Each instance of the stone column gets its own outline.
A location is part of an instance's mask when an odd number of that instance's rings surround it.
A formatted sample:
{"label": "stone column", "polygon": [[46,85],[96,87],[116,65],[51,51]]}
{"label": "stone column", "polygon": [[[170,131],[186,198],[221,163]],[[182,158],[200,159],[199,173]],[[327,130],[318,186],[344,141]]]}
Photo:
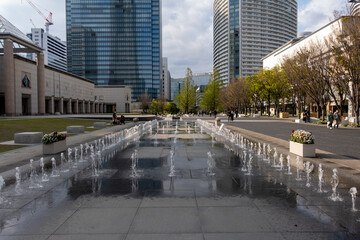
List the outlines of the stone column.
{"label": "stone column", "polygon": [[55,112],[55,108],[54,103],[55,105],[54,96],[52,96],[50,100],[50,114],[54,114]]}
{"label": "stone column", "polygon": [[107,113],[107,104],[103,104],[103,112],[106,113]]}
{"label": "stone column", "polygon": [[60,101],[59,105],[60,103],[59,110],[61,114],[64,114],[64,106],[63,108],[64,103],[64,99],[65,98],[61,97]]}
{"label": "stone column", "polygon": [[5,94],[5,114],[11,116],[11,115],[15,115],[16,111],[15,110],[15,80],[14,71],[15,65],[14,66],[13,45],[13,41],[5,38],[4,43],[4,72]]}
{"label": "stone column", "polygon": [[45,114],[45,72],[44,59],[44,55],[42,52],[37,54],[37,84],[38,90],[37,88],[38,100],[38,114],[43,115]]}
{"label": "stone column", "polygon": [[75,106],[74,113],[77,114],[79,113],[79,101],[78,98],[75,102]]}
{"label": "stone column", "polygon": [[71,97],[68,101],[67,105],[68,104],[67,110],[68,108],[68,113],[71,114],[72,114],[72,100]]}
{"label": "stone column", "polygon": [[83,113],[87,112],[85,110],[85,100],[83,100],[82,103],[82,113]]}
{"label": "stone column", "polygon": [[95,105],[95,113],[99,113],[99,103],[94,103]]}
{"label": "stone column", "polygon": [[92,106],[91,113],[95,113],[96,111],[96,107],[95,109],[96,105],[95,107],[95,102],[93,102],[91,108]]}
{"label": "stone column", "polygon": [[91,111],[91,107],[90,109],[91,105],[91,103],[92,102],[88,101],[87,106],[87,111],[85,112],[90,113]]}

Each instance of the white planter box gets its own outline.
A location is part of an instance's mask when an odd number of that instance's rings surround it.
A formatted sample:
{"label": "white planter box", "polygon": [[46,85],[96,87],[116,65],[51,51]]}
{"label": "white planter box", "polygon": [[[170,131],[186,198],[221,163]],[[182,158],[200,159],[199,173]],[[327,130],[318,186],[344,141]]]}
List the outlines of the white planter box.
{"label": "white planter box", "polygon": [[315,144],[303,144],[291,141],[290,142],[290,152],[303,157],[315,157]]}
{"label": "white planter box", "polygon": [[60,141],[50,144],[43,144],[43,154],[52,155],[52,154],[56,154],[60,152],[65,151],[67,148],[66,139],[61,141]]}

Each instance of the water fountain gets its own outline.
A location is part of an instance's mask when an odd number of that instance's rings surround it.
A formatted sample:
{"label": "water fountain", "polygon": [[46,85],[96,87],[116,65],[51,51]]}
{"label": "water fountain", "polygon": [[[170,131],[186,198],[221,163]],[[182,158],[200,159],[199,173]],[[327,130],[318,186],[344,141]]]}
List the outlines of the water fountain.
{"label": "water fountain", "polygon": [[324,170],[322,169],[322,165],[320,162],[318,172],[318,192],[321,193],[323,192],[322,186],[324,179],[323,181],[323,176]]}
{"label": "water fountain", "polygon": [[242,167],[241,170],[243,172],[247,172],[246,163],[247,152],[245,151],[243,151]]}
{"label": "water fountain", "polygon": [[175,172],[174,159],[174,152],[172,149],[170,152],[170,172],[168,176],[170,177],[174,177],[175,176]]}
{"label": "water fountain", "polygon": [[29,188],[33,189],[38,188],[42,188],[43,186],[43,185],[39,183],[38,178],[38,177],[35,170],[33,166],[33,161],[35,160],[31,159],[30,160],[30,181]]}
{"label": "water fountain", "polygon": [[4,197],[3,199],[1,192],[2,194],[2,189],[5,185],[5,182],[2,176],[0,176],[0,203],[1,205],[4,201]]}
{"label": "water fountain", "polygon": [[55,158],[51,158],[52,166],[52,170],[51,177],[56,178],[54,177],[59,177],[60,175],[59,170],[57,168],[56,162]]}
{"label": "water fountain", "polygon": [[[73,168],[73,163],[72,158],[71,154],[72,156],[72,149],[70,148],[68,148],[67,152],[68,150],[68,163],[69,169]],[[96,145],[96,140],[95,142],[95,147]]]}
{"label": "water fountain", "polygon": [[332,190],[332,194],[329,198],[330,200],[335,201],[343,201],[343,199],[342,199],[337,191],[337,187],[339,183],[339,178],[337,174],[337,170],[335,167],[333,170],[333,173],[331,181]]}
{"label": "water fountain", "polygon": [[84,148],[83,144],[80,144],[80,158],[79,162],[85,162],[84,157],[83,159],[83,154]]}
{"label": "water fountain", "polygon": [[16,182],[15,191],[17,195],[21,195],[22,194],[21,181],[21,174],[20,169],[21,168],[17,167],[15,169],[16,172],[15,173]]}
{"label": "water fountain", "polygon": [[287,172],[284,174],[288,175],[292,175],[291,168],[290,160],[291,158],[289,154],[287,157]]}
{"label": "water fountain", "polygon": [[310,179],[310,174],[313,170],[314,169],[314,165],[312,164],[308,161],[304,163],[303,162],[303,166],[305,173],[306,171],[306,187],[310,187],[311,185],[310,181],[311,177]]}
{"label": "water fountain", "polygon": [[300,158],[298,155],[296,158],[296,162],[297,172],[296,181],[301,181],[302,179],[300,173],[300,169],[301,165]]}
{"label": "water fountain", "polygon": [[207,164],[208,165],[207,172],[208,176],[213,176],[216,174],[213,171],[213,155],[210,151],[206,154],[208,155]]}
{"label": "water fountain", "polygon": [[90,156],[91,162],[91,169],[92,177],[98,177],[99,175],[97,169],[97,163],[95,158],[95,154],[93,152]]}
{"label": "water fountain", "polygon": [[352,207],[351,211],[354,212],[358,211],[355,206],[356,200],[357,188],[355,187],[351,187],[349,191],[350,194],[352,199]]}
{"label": "water fountain", "polygon": [[276,170],[280,171],[283,171],[283,165],[284,167],[283,160],[284,162],[283,154],[280,154],[279,161],[280,164],[279,165],[280,168]]}
{"label": "water fountain", "polygon": [[77,168],[78,164],[78,149],[76,146],[74,149],[74,166],[76,166]]}
{"label": "water fountain", "polygon": [[40,163],[42,175],[41,180],[43,182],[48,182],[49,180],[49,178],[44,169],[44,159],[42,156],[40,159]]}
{"label": "water fountain", "polygon": [[61,172],[69,172],[68,163],[66,168],[65,164],[66,160],[64,154],[65,153],[61,153],[61,165],[60,163]]}
{"label": "water fountain", "polygon": [[154,145],[157,146],[158,144],[158,137],[157,133],[155,133],[154,137],[155,141],[154,139]]}
{"label": "water fountain", "polygon": [[278,149],[274,148],[273,161],[273,165],[270,166],[276,168],[280,166],[276,164],[277,157],[278,155],[277,150]]}
{"label": "water fountain", "polygon": [[252,175],[252,165],[253,157],[251,153],[249,155],[249,159],[247,165],[247,172],[248,173],[244,174],[249,176]]}

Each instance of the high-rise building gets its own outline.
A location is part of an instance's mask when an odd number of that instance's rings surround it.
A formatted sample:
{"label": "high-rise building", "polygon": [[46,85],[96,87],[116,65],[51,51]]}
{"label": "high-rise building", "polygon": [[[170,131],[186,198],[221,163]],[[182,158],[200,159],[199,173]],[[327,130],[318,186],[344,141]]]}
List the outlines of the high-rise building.
{"label": "high-rise building", "polygon": [[351,15],[356,16],[354,15],[359,16],[360,16],[360,3],[352,3],[350,10],[351,11]]}
{"label": "high-rise building", "polygon": [[262,66],[262,58],[293,38],[296,38],[297,28],[297,0],[275,0],[271,1],[267,0],[259,0],[255,1],[249,0],[214,0],[214,31],[213,64],[219,72],[222,80],[226,83],[234,78],[251,76],[259,71]]}
{"label": "high-rise building", "polygon": [[[59,38],[50,34],[46,32],[41,28],[32,28],[30,33],[26,35],[38,46],[44,49],[44,59],[45,65],[48,65],[52,67],[57,68],[64,71],[67,71],[67,66],[66,47],[66,43]],[[35,61],[36,59],[36,54],[30,54],[30,58]]]}
{"label": "high-rise building", "polygon": [[66,17],[67,33],[68,55],[68,71],[74,74],[93,80],[96,85],[125,85],[132,88],[132,100],[136,101],[142,93],[148,93],[151,97],[156,98],[160,93],[160,83],[162,67],[161,18],[161,0],[66,0]]}
{"label": "high-rise building", "polygon": [[161,94],[168,100],[170,100],[171,95],[170,91],[171,80],[171,76],[170,72],[168,68],[168,58],[164,57],[163,59],[162,57],[162,71],[161,88]]}

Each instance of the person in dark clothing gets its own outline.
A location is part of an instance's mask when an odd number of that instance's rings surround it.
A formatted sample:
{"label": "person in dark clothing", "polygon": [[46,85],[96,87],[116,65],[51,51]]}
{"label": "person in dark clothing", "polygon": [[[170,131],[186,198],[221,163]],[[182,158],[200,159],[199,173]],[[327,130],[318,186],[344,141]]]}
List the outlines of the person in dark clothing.
{"label": "person in dark clothing", "polygon": [[214,113],[214,118],[216,118],[217,112],[215,109],[213,113]]}
{"label": "person in dark clothing", "polygon": [[120,124],[125,124],[125,119],[124,115],[121,115],[120,118]]}
{"label": "person in dark clothing", "polygon": [[308,123],[310,123],[310,113],[309,108],[306,112],[306,118]]}
{"label": "person in dark clothing", "polygon": [[115,125],[119,124],[118,120],[117,119],[117,115],[115,111],[112,116],[112,124]]}

